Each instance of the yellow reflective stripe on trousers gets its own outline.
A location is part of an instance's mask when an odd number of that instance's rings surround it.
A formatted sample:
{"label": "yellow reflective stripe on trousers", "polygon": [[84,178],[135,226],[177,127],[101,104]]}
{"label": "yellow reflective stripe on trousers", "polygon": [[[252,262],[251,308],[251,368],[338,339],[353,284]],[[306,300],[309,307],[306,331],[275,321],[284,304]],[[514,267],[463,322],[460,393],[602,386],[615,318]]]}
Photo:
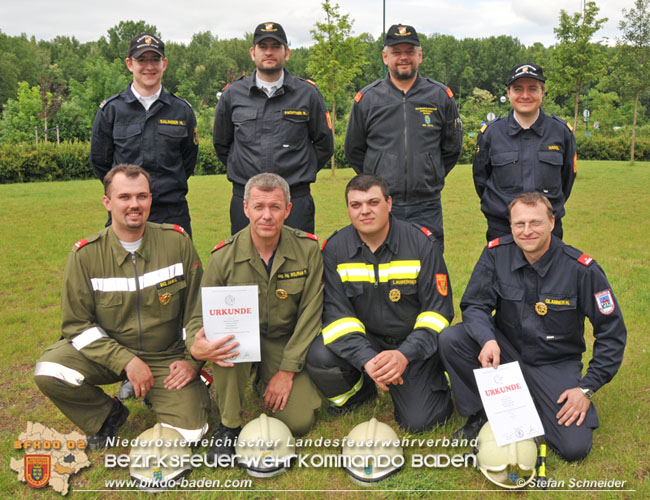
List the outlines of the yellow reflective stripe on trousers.
{"label": "yellow reflective stripe on trousers", "polygon": [[417,318],[413,329],[422,328],[428,328],[433,330],[439,333],[444,329],[449,326],[449,323],[444,316],[432,311],[423,311]]}
{"label": "yellow reflective stripe on trousers", "polygon": [[337,266],[337,270],[342,282],[374,282],[375,278],[374,270],[372,265],[368,265],[361,263],[342,263]]}
{"label": "yellow reflective stripe on trousers", "polygon": [[390,263],[380,264],[379,267],[379,282],[388,282],[389,280],[404,279],[417,279],[421,268],[421,264],[419,260],[405,260],[401,261],[391,261]]}
{"label": "yellow reflective stripe on trousers", "polygon": [[359,319],[354,317],[344,317],[327,325],[322,329],[323,341],[325,345],[347,334],[360,331],[365,334],[365,327]]}
{"label": "yellow reflective stripe on trousers", "polygon": [[362,388],[363,384],[363,374],[359,381],[348,391],[341,395],[333,397],[328,399],[332,404],[338,407],[342,406],[355,394]]}

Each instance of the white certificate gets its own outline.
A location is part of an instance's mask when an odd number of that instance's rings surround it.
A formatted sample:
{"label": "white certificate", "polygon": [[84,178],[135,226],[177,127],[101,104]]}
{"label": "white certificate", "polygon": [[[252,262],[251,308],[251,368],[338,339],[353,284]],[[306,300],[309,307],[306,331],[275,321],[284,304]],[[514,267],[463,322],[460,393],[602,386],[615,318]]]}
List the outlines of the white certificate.
{"label": "white certificate", "polygon": [[517,361],[499,365],[497,369],[491,367],[474,370],[480,396],[498,446],[500,446],[542,435],[544,434],[544,429],[523,376],[519,363]]}
{"label": "white certificate", "polygon": [[261,361],[260,348],[259,314],[258,297],[258,285],[250,286],[224,287],[202,287],[202,307],[203,321],[206,337],[210,341],[215,341],[227,335],[235,335],[235,341],[240,344],[236,349],[240,354],[236,357],[226,361],[236,363]]}

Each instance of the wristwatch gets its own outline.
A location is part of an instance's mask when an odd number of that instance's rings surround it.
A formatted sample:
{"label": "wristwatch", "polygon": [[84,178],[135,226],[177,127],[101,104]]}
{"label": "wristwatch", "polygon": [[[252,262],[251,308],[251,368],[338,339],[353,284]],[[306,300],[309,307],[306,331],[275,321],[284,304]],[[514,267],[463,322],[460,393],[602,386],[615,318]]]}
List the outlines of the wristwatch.
{"label": "wristwatch", "polygon": [[587,399],[591,400],[594,395],[594,391],[590,389],[586,388],[580,388],[584,395]]}

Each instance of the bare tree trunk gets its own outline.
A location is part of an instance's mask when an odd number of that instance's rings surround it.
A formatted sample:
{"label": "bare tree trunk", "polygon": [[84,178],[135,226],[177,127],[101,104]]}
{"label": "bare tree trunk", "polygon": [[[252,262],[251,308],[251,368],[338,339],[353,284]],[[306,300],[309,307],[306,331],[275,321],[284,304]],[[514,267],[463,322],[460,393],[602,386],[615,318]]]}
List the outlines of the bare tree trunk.
{"label": "bare tree trunk", "polygon": [[575,104],[574,115],[574,121],[573,126],[574,134],[577,130],[577,125],[579,110],[579,102],[580,92],[581,82],[578,82],[578,84],[576,87],[575,95],[575,99],[574,106]]}
{"label": "bare tree trunk", "polygon": [[[332,104],[331,122],[333,139],[335,138],[335,134],[336,112],[336,98],[334,98]],[[336,164],[335,159],[335,149],[332,155],[331,160],[331,177],[335,177]]]}
{"label": "bare tree trunk", "polygon": [[46,116],[44,119],[44,142],[47,143],[48,141],[48,120]]}
{"label": "bare tree trunk", "polygon": [[635,148],[636,132],[637,116],[638,104],[640,96],[641,91],[637,90],[635,97],[634,109],[633,118],[633,124],[631,144],[630,161],[630,165],[635,165]]}

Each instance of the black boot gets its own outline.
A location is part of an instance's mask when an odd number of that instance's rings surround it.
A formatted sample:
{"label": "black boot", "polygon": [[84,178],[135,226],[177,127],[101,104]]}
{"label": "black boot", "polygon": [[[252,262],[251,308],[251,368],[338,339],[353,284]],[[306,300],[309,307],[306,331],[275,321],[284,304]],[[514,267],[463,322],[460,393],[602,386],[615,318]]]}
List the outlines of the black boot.
{"label": "black boot", "polygon": [[457,440],[464,439],[471,440],[476,437],[483,426],[488,420],[484,411],[485,410],[480,410],[480,411],[468,417],[464,426],[453,433],[452,438]]}
{"label": "black boot", "polygon": [[210,460],[215,461],[217,460],[219,456],[233,456],[235,453],[235,445],[242,428],[240,426],[236,428],[231,428],[221,424],[212,437],[212,444],[207,455]]}
{"label": "black boot", "polygon": [[87,439],[87,448],[91,450],[97,450],[104,449],[107,445],[108,438],[115,437],[117,429],[123,425],[129,416],[129,409],[121,403],[117,398],[113,398],[111,411],[98,432]]}

